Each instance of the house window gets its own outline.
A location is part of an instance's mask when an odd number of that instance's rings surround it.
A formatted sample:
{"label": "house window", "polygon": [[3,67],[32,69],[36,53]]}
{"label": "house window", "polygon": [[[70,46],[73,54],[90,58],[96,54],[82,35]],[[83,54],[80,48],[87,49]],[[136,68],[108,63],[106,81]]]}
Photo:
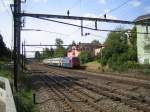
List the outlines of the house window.
{"label": "house window", "polygon": [[75,52],[73,52],[72,55],[75,56]]}
{"label": "house window", "polygon": [[149,59],[144,59],[144,64],[149,64]]}
{"label": "house window", "polygon": [[146,33],[148,33],[148,24],[146,27]]}

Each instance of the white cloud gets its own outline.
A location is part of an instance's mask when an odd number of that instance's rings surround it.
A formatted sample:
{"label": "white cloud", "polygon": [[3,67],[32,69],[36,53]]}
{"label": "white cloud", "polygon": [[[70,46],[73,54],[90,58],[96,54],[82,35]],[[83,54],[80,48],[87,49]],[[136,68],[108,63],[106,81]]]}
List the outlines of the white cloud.
{"label": "white cloud", "polygon": [[106,0],[99,0],[99,3],[102,4],[106,4]]}
{"label": "white cloud", "polygon": [[104,12],[107,13],[111,10],[108,9],[105,9]]}
{"label": "white cloud", "polygon": [[142,3],[138,0],[133,0],[130,2],[129,3],[132,7],[136,7],[135,8],[140,6],[141,4]]}
{"label": "white cloud", "polygon": [[1,14],[2,12],[6,12],[5,11],[10,9],[10,4],[13,2],[9,0],[4,0],[6,1],[1,1],[0,4],[0,10]]}
{"label": "white cloud", "polygon": [[5,11],[5,9],[2,5],[1,3],[0,5],[0,13]]}
{"label": "white cloud", "polygon": [[150,6],[146,6],[148,7],[144,7],[146,8],[144,9],[146,13],[150,13]]}
{"label": "white cloud", "polygon": [[47,3],[48,0],[33,0],[34,2],[39,3],[40,2]]}

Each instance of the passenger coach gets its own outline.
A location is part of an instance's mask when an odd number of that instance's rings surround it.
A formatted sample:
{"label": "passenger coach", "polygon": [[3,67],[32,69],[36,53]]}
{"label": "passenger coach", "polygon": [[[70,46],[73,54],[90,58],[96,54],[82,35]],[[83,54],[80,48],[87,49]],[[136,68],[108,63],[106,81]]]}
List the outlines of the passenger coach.
{"label": "passenger coach", "polygon": [[62,58],[57,58],[45,59],[44,58],[43,63],[48,65],[55,66],[63,67],[70,68],[76,68],[80,67],[80,61],[78,57],[70,57],[72,58],[68,57],[60,57]]}

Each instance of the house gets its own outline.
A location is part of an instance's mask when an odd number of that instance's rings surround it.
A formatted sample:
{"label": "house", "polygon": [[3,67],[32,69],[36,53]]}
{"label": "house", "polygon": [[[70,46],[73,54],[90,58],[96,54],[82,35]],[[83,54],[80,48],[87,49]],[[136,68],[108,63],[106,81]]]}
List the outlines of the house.
{"label": "house", "polygon": [[74,44],[74,45],[70,47],[67,53],[67,56],[70,57],[78,57],[79,56],[81,52],[86,52],[90,53],[93,58],[96,57],[101,50],[104,46],[100,44],[85,43],[81,43],[79,42],[78,44]]}
{"label": "house", "polygon": [[[137,31],[138,32],[140,33],[137,33],[137,48],[138,62],[141,64],[150,64],[150,26],[146,25],[148,26],[144,25],[136,25]],[[150,14],[146,14],[148,15],[138,16],[140,17],[136,18],[135,22],[142,22],[140,23],[144,22],[143,23],[145,22],[150,23]]]}

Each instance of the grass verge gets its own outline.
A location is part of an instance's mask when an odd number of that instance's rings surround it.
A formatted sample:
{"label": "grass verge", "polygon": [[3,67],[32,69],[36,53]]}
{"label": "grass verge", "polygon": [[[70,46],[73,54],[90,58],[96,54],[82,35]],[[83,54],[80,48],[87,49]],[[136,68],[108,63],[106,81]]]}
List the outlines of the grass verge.
{"label": "grass verge", "polygon": [[116,71],[111,69],[107,66],[103,67],[101,65],[98,61],[92,61],[94,62],[90,62],[83,65],[84,67],[85,65],[85,70],[90,72],[101,73],[109,74],[114,75],[121,75],[126,76],[137,77],[146,78],[150,79],[150,65],[137,65],[139,66],[135,68],[135,66],[133,66],[128,69],[124,71]]}
{"label": "grass verge", "polygon": [[21,73],[19,86],[19,92],[17,94],[15,99],[17,107],[18,112],[37,112],[37,109],[33,101],[33,94],[34,92],[31,88],[31,78],[27,73],[23,73],[22,75]]}
{"label": "grass verge", "polygon": [[[17,112],[37,112],[36,106],[34,105],[33,100],[33,92],[31,88],[31,81],[30,76],[26,73],[21,73],[19,77],[19,82],[18,84],[19,88],[19,92],[16,93],[16,92],[13,93],[14,97],[17,110]],[[11,81],[9,82],[13,82],[13,67],[11,66],[7,66],[7,62],[1,61],[0,62],[0,76],[7,78]]]}

